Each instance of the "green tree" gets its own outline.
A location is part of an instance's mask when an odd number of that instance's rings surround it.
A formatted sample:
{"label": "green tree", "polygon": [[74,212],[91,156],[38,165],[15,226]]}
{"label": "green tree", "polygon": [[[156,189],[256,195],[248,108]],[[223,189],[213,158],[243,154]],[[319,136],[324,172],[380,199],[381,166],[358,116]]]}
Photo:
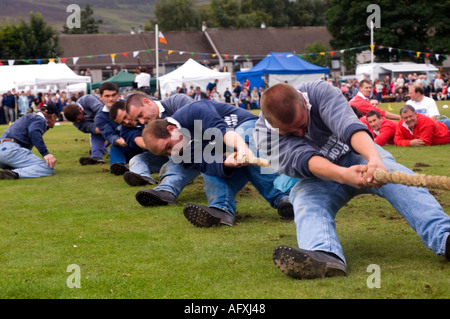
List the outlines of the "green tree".
{"label": "green tree", "polygon": [[101,19],[97,20],[94,17],[94,11],[88,2],[85,6],[81,11],[80,17],[81,27],[79,28],[68,28],[66,24],[63,27],[63,33],[68,34],[94,34],[99,33],[99,26],[104,22]]}
{"label": "green tree", "polygon": [[[416,52],[443,53],[448,53],[450,46],[450,18],[448,14],[450,7],[450,1],[428,1],[402,0],[398,1],[390,0],[382,0],[377,2],[381,10],[381,28],[374,28],[374,37],[376,61],[392,61],[409,60],[423,62],[423,55],[417,58]],[[367,13],[367,8],[373,1],[330,0],[330,9],[325,13],[328,21],[328,29],[334,38],[331,42],[333,49],[341,49],[352,47],[366,46],[370,44],[370,30],[367,25],[367,19],[372,12]],[[361,50],[345,51],[344,60],[354,66],[356,54]],[[442,59],[436,61],[433,53],[429,59],[434,63],[441,63]],[[389,51],[389,47],[397,49]],[[413,50],[410,54],[409,50]]]}
{"label": "green tree", "polygon": [[[324,67],[330,67],[331,65],[331,58],[329,54],[327,53],[324,55],[319,54],[322,52],[327,52],[331,51],[329,47],[325,45],[321,42],[317,41],[305,47],[305,53],[302,58],[307,61],[316,65],[318,65]],[[315,54],[313,55],[310,54]]]}
{"label": "green tree", "polygon": [[169,31],[186,31],[199,30],[201,29],[201,25],[198,12],[196,10],[192,0],[162,0],[155,5],[155,12],[156,20],[150,19],[148,23],[144,26],[144,30],[149,31],[154,29],[154,25],[157,24],[160,30]]}
{"label": "green tree", "polygon": [[0,43],[2,43],[0,50],[0,54],[3,59],[16,59],[14,60],[25,59],[54,58],[62,55],[63,51],[59,44],[58,31],[51,26],[47,26],[45,21],[40,13],[36,13],[30,12],[30,19],[29,24],[22,19],[18,25],[12,24],[3,25],[0,29]]}

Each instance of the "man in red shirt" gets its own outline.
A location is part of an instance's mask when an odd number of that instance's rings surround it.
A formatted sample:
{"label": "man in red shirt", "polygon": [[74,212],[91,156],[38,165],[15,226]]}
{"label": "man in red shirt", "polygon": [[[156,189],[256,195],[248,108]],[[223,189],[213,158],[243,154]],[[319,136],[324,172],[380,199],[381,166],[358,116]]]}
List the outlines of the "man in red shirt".
{"label": "man in red shirt", "polygon": [[359,90],[358,94],[349,101],[350,105],[355,107],[361,112],[365,115],[371,110],[375,110],[380,113],[381,116],[389,119],[396,120],[400,119],[400,116],[378,108],[378,107],[374,106],[369,102],[370,94],[372,87],[371,83],[367,80],[362,80],[359,85]]}
{"label": "man in red shirt", "polygon": [[437,145],[450,143],[450,135],[449,128],[444,123],[432,119],[425,115],[416,113],[415,108],[409,105],[404,105],[400,111],[401,119],[398,124],[396,134],[394,140],[395,145],[400,146],[414,146]]}
{"label": "man in red shirt", "polygon": [[374,110],[370,110],[366,115],[366,119],[368,128],[374,137],[375,143],[381,146],[388,145],[394,145],[394,138],[396,133],[397,127],[397,122],[387,119],[382,117],[380,113]]}

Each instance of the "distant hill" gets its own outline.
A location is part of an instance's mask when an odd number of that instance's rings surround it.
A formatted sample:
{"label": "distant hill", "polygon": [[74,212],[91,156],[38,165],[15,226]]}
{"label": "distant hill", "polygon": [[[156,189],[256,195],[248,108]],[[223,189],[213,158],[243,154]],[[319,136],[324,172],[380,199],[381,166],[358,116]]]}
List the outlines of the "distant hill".
{"label": "distant hill", "polygon": [[[94,10],[94,17],[97,19],[102,19],[103,23],[100,27],[100,32],[108,32],[121,33],[130,32],[132,26],[137,30],[139,26],[147,23],[150,18],[155,18],[154,13],[154,7],[157,0],[56,0],[0,0],[0,25],[9,22],[18,22],[22,17],[25,21],[29,21],[29,11],[40,12],[49,25],[53,26],[61,30],[71,12],[66,12],[67,6],[74,3],[78,4],[82,9],[88,2]],[[208,1],[193,1],[203,3]]]}

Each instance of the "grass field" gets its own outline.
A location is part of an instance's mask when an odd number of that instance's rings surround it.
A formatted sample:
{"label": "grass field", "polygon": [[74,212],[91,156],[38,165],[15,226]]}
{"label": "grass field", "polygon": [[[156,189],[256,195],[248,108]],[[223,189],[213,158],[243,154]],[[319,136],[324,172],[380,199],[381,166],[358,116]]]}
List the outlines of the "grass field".
{"label": "grass field", "polygon": [[[246,186],[237,197],[237,224],[233,227],[196,228],[187,221],[182,213],[183,206],[190,202],[206,204],[201,177],[182,192],[177,205],[152,208],[139,206],[134,197],[139,188],[128,186],[120,176],[111,175],[108,171],[109,165],[83,166],[78,164],[78,157],[88,155],[89,147],[88,135],[79,132],[69,123],[63,123],[46,133],[44,137],[50,151],[57,159],[56,174],[51,177],[0,182],[1,203],[0,228],[0,299],[92,299],[96,298],[153,299],[304,299],[364,299],[445,299],[450,297],[450,263],[427,249],[401,216],[384,199],[367,195],[356,197],[342,209],[336,219],[337,229],[348,264],[348,276],[311,280],[294,280],[282,274],[272,262],[272,253],[275,247],[282,244],[297,246],[293,221],[281,220],[276,211],[267,204],[251,185]],[[450,176],[450,145],[416,148],[386,147],[400,163],[421,173]],[[371,273],[366,270],[372,264],[379,265],[381,272],[381,288],[368,288],[367,281]],[[450,191],[432,190],[446,212],[450,214]],[[68,265],[79,266],[81,288],[68,288],[73,271],[67,272]],[[450,117],[450,109],[442,109],[443,102],[438,102],[440,112]],[[386,109],[390,107],[397,114],[400,104],[381,105]],[[0,126],[1,134],[7,126]]]}

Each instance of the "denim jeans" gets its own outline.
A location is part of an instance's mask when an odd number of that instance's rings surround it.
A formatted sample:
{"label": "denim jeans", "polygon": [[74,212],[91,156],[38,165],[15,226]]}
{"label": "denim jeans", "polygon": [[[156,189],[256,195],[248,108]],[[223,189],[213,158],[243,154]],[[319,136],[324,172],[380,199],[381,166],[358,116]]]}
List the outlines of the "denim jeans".
{"label": "denim jeans", "polygon": [[[250,181],[264,198],[267,200],[271,207],[276,208],[280,199],[288,196],[288,192],[282,192],[274,187],[274,181],[280,175],[273,170],[265,168],[263,173],[261,168],[253,165],[249,165],[236,170],[231,178],[227,179],[223,179],[218,177],[202,174],[204,182],[204,188],[209,207],[216,207],[229,213],[235,216],[236,208],[235,195]],[[191,168],[186,168],[170,160],[161,168],[160,175],[160,184],[153,189],[168,191],[178,197],[181,192],[193,179],[199,175],[199,171]],[[255,121],[246,121],[239,127],[235,129],[245,140],[249,145],[250,149],[257,155],[256,146],[253,139],[253,132]]]}
{"label": "denim jeans", "polygon": [[[263,168],[253,165],[249,165],[236,169],[232,177],[228,179],[224,179],[213,176],[203,175],[205,192],[208,199],[208,206],[215,207],[221,209],[235,215],[236,210],[235,195],[250,181],[258,191],[271,206],[272,208],[276,208],[280,199],[288,196],[289,192],[283,192],[274,187],[274,182],[280,174],[271,169]],[[247,142],[251,151],[257,156],[261,156],[258,152],[253,137],[253,132],[256,120],[251,120],[243,123],[234,130]]]}
{"label": "denim jeans", "polygon": [[47,167],[46,161],[36,155],[26,148],[25,148],[14,142],[4,142],[0,144],[0,168],[11,169],[19,175],[19,178],[31,178],[49,176],[54,175],[54,168]]}
{"label": "denim jeans", "polygon": [[94,157],[103,158],[103,154],[107,152],[107,150],[105,146],[105,140],[102,134],[90,134],[91,155],[91,157]]}
{"label": "denim jeans", "polygon": [[[450,231],[450,217],[445,213],[440,205],[432,195],[424,188],[406,186],[398,184],[387,184],[379,188],[366,188],[361,190],[345,185],[334,182],[324,181],[317,178],[300,178],[291,190],[290,197],[294,210],[298,244],[300,248],[308,250],[319,250],[334,253],[345,261],[344,255],[336,233],[335,224],[335,218],[338,211],[343,206],[352,198],[360,194],[374,194],[386,199],[405,219],[428,248],[438,255],[445,255],[446,239]],[[390,172],[397,171],[413,174],[411,170],[396,162],[390,153],[377,146],[385,166]],[[366,160],[358,154],[351,152],[339,161],[338,165],[347,167],[360,164],[367,164]]]}
{"label": "denim jeans", "polygon": [[127,164],[130,159],[134,156],[140,153],[140,152],[133,148],[128,146],[124,147],[119,146],[115,145],[111,145],[110,150],[110,165],[116,163]]}
{"label": "denim jeans", "polygon": [[134,173],[138,174],[142,176],[151,177],[151,174],[159,172],[162,166],[169,160],[167,156],[159,156],[155,155],[148,151],[143,152],[143,153],[136,155],[130,159],[129,164],[129,170]]}

